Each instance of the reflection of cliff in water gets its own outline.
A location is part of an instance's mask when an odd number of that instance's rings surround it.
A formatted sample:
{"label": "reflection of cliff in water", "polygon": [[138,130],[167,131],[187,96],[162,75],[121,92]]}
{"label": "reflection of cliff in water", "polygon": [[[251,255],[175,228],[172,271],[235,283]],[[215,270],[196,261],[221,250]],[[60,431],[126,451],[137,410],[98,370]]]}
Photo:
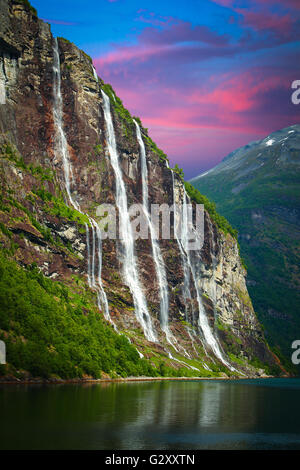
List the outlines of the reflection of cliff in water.
{"label": "reflection of cliff in water", "polygon": [[2,430],[0,430],[0,448],[104,449],[173,449],[220,448],[300,448],[300,435],[299,431],[300,413],[298,402],[300,387],[300,379],[271,379],[250,381],[168,381],[49,386],[8,387],[0,386],[0,398],[4,405],[1,412]]}

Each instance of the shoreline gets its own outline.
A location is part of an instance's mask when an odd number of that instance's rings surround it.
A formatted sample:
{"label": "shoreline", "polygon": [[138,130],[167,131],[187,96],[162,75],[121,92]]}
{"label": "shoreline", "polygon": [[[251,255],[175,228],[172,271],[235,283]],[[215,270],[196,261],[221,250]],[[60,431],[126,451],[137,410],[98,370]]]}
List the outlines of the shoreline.
{"label": "shoreline", "polygon": [[89,379],[38,379],[26,379],[24,380],[15,378],[15,379],[0,379],[0,386],[3,385],[55,385],[78,384],[86,385],[87,384],[116,383],[139,382],[169,381],[192,381],[215,380],[227,380],[231,381],[238,380],[245,380],[272,379],[276,378],[280,379],[289,378],[293,378],[288,376],[277,377],[273,376],[245,377],[184,377],[147,377],[143,376],[141,377],[113,378]]}

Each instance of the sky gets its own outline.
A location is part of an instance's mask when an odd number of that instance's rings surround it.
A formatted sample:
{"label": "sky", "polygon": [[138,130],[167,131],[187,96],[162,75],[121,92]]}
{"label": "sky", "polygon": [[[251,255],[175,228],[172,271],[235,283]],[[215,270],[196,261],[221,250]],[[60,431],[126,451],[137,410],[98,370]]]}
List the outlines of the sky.
{"label": "sky", "polygon": [[91,55],[98,74],[106,83],[110,83],[132,115],[139,116],[152,138],[168,156],[171,166],[177,164],[183,168],[186,178],[191,178],[215,166],[231,151],[254,140],[260,139],[277,130],[300,122],[300,106],[292,103],[292,82],[300,79],[300,0],[294,0],[112,0],[53,0],[49,3],[42,0],[31,0],[32,5],[37,8],[39,17],[50,23],[54,36],[63,36]]}

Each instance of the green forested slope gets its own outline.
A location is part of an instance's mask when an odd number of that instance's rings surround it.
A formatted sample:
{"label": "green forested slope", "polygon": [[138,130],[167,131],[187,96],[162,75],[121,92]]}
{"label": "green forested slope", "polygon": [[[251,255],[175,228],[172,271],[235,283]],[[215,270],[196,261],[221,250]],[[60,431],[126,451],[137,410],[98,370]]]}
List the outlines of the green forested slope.
{"label": "green forested slope", "polygon": [[217,210],[239,231],[239,241],[241,248],[241,254],[245,261],[248,269],[248,288],[256,310],[265,328],[267,338],[272,346],[284,353],[288,360],[291,354],[290,346],[293,340],[300,338],[300,255],[299,251],[300,239],[300,126],[296,125],[272,134],[264,140],[249,145],[234,152],[224,159],[222,163],[209,172],[191,180],[191,184],[216,203]]}

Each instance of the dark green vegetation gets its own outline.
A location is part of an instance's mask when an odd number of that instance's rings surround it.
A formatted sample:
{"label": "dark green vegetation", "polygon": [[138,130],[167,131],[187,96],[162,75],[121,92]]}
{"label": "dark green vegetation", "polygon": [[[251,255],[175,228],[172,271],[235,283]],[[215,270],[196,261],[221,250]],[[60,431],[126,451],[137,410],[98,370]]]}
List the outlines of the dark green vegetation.
{"label": "dark green vegetation", "polygon": [[100,320],[91,294],[84,290],[77,292],[58,282],[53,281],[44,277],[34,265],[24,270],[13,261],[0,254],[0,302],[1,306],[0,315],[0,336],[6,343],[9,366],[2,366],[2,373],[24,370],[35,376],[45,377],[58,376],[64,378],[81,377],[85,374],[95,377],[101,377],[102,370],[111,375],[152,375],[156,373],[150,365],[144,360],[139,358],[137,351],[131,346],[125,336],[117,334]]}
{"label": "dark green vegetation", "polygon": [[[42,25],[27,7],[21,7],[13,0],[9,0],[4,10],[4,47],[20,58],[21,68],[17,70],[17,62],[10,63],[16,73],[9,73],[6,78],[7,100],[1,110],[0,161],[0,202],[1,314],[0,333],[8,347],[7,365],[1,372],[26,379],[35,376],[61,378],[139,375],[190,376],[219,376],[222,372],[235,377],[239,372],[228,371],[226,366],[209,357],[201,340],[196,299],[184,300],[183,271],[178,265],[181,250],[176,241],[163,242],[163,253],[170,294],[170,323],[179,344],[173,347],[159,325],[159,287],[151,258],[151,244],[137,240],[138,271],[160,344],[154,344],[146,339],[135,311],[131,285],[122,277],[122,244],[108,240],[100,241],[92,220],[90,230],[88,218],[72,208],[76,201],[85,213],[97,217],[99,202],[114,202],[118,191],[108,155],[106,128],[100,92],[102,86],[109,95],[114,127],[129,203],[135,202],[142,194],[138,158],[139,146],[134,118],[140,124],[151,169],[149,182],[154,200],[169,202],[172,197],[172,179],[165,155],[151,139],[139,119],[131,116],[111,87],[95,76],[90,57],[67,40],[60,37],[58,45],[61,67],[61,81],[53,69],[53,37],[49,28]],[[235,328],[231,333],[223,330],[219,336],[226,354],[228,349],[231,360],[252,376],[263,373],[248,365],[256,357],[274,364],[253,314],[247,291],[234,288],[235,276],[227,278],[224,273],[224,283],[230,287],[223,292]],[[126,335],[143,355],[144,360],[122,335],[118,336],[99,310],[102,280],[112,317],[121,333]],[[236,244],[228,234],[226,238],[212,230],[224,247],[225,263],[231,266],[232,257],[239,267]],[[211,328],[223,305],[206,295],[205,306]],[[225,222],[218,217],[213,207],[198,194],[190,191],[195,201],[204,202],[225,232]],[[58,131],[53,113],[60,115],[63,107],[65,137]],[[215,259],[200,260],[200,255],[195,268],[201,261],[209,279]],[[192,284],[199,282],[206,293],[206,285],[201,280],[191,279],[192,298],[195,294]],[[213,250],[213,242],[205,246],[206,256]],[[175,170],[183,182],[183,171],[176,165]],[[23,160],[9,138],[23,151]],[[230,309],[236,302],[240,303],[240,310]],[[183,318],[191,321],[190,326],[181,324]],[[28,76],[34,85],[28,88]],[[61,100],[52,99],[61,93]],[[26,100],[30,90],[32,100]]]}
{"label": "dark green vegetation", "polygon": [[188,182],[184,181],[184,174],[183,169],[178,166],[176,163],[172,171],[176,173],[184,184],[186,192],[192,201],[198,204],[204,204],[205,210],[209,213],[211,218],[216,224],[221,231],[226,234],[229,233],[237,240],[237,230],[232,227],[227,220],[216,211],[216,206],[214,202],[212,202],[206,197],[202,194],[192,185]]}
{"label": "dark green vegetation", "polygon": [[[42,243],[59,251],[62,256],[76,257],[71,244],[62,239],[44,223],[49,215],[55,217],[56,223],[75,223],[80,233],[82,225],[89,222],[86,216],[66,205],[53,173],[47,168],[26,164],[16,149],[5,137],[1,135],[0,146],[0,175],[3,183],[0,194],[0,219],[9,223],[0,221],[0,338],[6,342],[8,364],[0,367],[0,376],[9,374],[25,379],[29,374],[34,377],[71,379],[87,376],[98,378],[104,373],[114,377],[140,376],[196,376],[195,370],[184,367],[172,368],[166,364],[167,358],[163,356],[156,357],[152,362],[140,358],[137,351],[124,335],[118,335],[99,313],[95,292],[87,289],[86,280],[79,276],[73,276],[61,282],[45,277],[41,272],[36,263],[25,263],[15,262],[20,258],[19,245],[23,239],[36,230]],[[218,372],[208,373],[204,370],[199,371],[199,375],[204,376],[218,375]],[[22,172],[22,179],[15,178],[12,168]],[[14,229],[18,224],[23,224],[16,234]],[[23,192],[23,198],[19,197],[19,192]],[[48,190],[50,186],[55,195]]]}
{"label": "dark green vegetation", "polygon": [[8,364],[0,367],[0,375],[10,374],[25,379],[26,371],[36,377],[49,378],[80,378],[86,375],[99,379],[103,372],[113,377],[141,376],[194,376],[198,374],[193,370],[184,368],[176,369],[167,366],[162,359],[158,367],[153,367],[149,361],[140,358],[138,352],[129,342],[125,335],[118,335],[112,327],[104,322],[96,306],[94,294],[83,286],[77,278],[72,286],[49,279],[42,275],[36,265],[27,266],[26,270],[0,252],[0,338],[6,342]]}
{"label": "dark green vegetation", "polygon": [[87,224],[89,225],[90,223],[87,216],[81,213],[72,207],[66,205],[62,197],[59,198],[54,196],[43,187],[39,188],[35,189],[34,188],[32,192],[42,200],[45,204],[44,208],[45,212],[49,212],[51,214],[59,217],[63,217],[71,221],[75,221],[82,225]]}
{"label": "dark green vegetation", "polygon": [[237,230],[232,227],[225,217],[221,215],[217,212],[215,203],[210,201],[207,197],[203,195],[194,187],[188,182],[185,182],[185,188],[188,194],[192,200],[198,204],[203,204],[205,208],[210,215],[212,220],[216,223],[220,230],[224,232],[225,234],[229,233],[235,238],[237,238]]}
{"label": "dark green vegetation", "polygon": [[[0,222],[0,338],[6,342],[8,365],[0,367],[0,376],[9,374],[25,379],[29,374],[36,377],[69,379],[87,376],[98,378],[104,373],[113,377],[134,375],[159,376],[196,376],[195,370],[184,367],[172,368],[166,364],[167,358],[163,356],[154,357],[152,362],[140,358],[138,353],[125,336],[116,334],[113,328],[105,322],[98,310],[95,293],[86,288],[86,281],[79,276],[60,282],[44,277],[36,263],[22,265],[16,261],[21,240],[35,229],[42,242],[59,250],[61,255],[76,256],[70,243],[62,239],[38,219],[47,220],[47,215],[54,216],[56,221],[72,222],[76,224],[80,232],[82,224],[90,222],[85,216],[67,205],[51,171],[47,168],[26,164],[16,149],[6,138],[2,136],[0,146],[1,165],[0,170],[2,182],[0,197],[0,219],[5,220],[9,219],[9,224]],[[22,172],[21,187],[16,186],[15,175],[12,179],[7,172],[10,167]],[[204,376],[218,375],[218,371],[209,373],[203,369],[198,374]],[[19,221],[23,224],[17,236],[13,229]],[[19,200],[20,188],[28,194]],[[56,195],[48,190],[50,186]]]}
{"label": "dark green vegetation", "polygon": [[37,12],[36,8],[33,7],[28,0],[18,0],[18,2],[23,4],[36,16],[37,16]]}
{"label": "dark green vegetation", "polygon": [[178,166],[178,164],[175,164],[174,168],[171,170],[178,175],[183,182],[184,182],[184,174],[183,169]]}
{"label": "dark green vegetation", "polygon": [[36,377],[49,378],[80,378],[86,375],[99,379],[103,372],[113,377],[141,376],[196,376],[195,371],[184,368],[176,369],[168,367],[162,360],[157,368],[152,366],[149,361],[140,358],[138,353],[125,336],[117,334],[102,318],[96,306],[95,297],[77,278],[72,286],[49,279],[42,275],[35,264],[24,269],[0,251],[0,338],[6,342],[8,364],[0,366],[0,375],[10,374],[24,379],[27,372]]}
{"label": "dark green vegetation", "polygon": [[110,104],[117,113],[124,124],[123,127],[124,133],[127,138],[131,136],[135,137],[136,133],[135,126],[133,120],[135,120],[139,125],[143,134],[144,140],[147,147],[152,151],[159,156],[160,160],[163,161],[168,160],[167,156],[162,150],[158,148],[155,142],[149,137],[147,129],[143,127],[142,123],[139,117],[131,116],[130,112],[124,107],[123,103],[119,97],[118,97],[110,84],[101,84],[101,87],[105,93],[109,96],[110,100]]}
{"label": "dark green vegetation", "polygon": [[103,84],[102,87],[103,91],[109,96],[111,105],[112,105],[122,119],[126,121],[129,124],[133,125],[133,119],[131,115],[127,109],[124,106],[120,98],[118,97],[110,84]]}
{"label": "dark green vegetation", "polygon": [[[0,145],[0,157],[13,163],[15,167],[23,171],[24,174],[31,175],[35,181],[31,189],[26,196],[26,200],[31,203],[29,207],[18,201],[15,192],[4,185],[0,194],[0,209],[6,212],[10,212],[13,207],[23,212],[27,217],[30,222],[44,237],[48,241],[55,242],[50,233],[50,230],[45,226],[39,223],[34,214],[36,211],[35,205],[42,204],[44,212],[76,222],[80,225],[89,224],[88,217],[73,208],[68,206],[64,201],[63,196],[60,190],[56,188],[57,195],[54,195],[45,188],[45,183],[54,183],[54,175],[53,171],[47,168],[30,164],[26,165],[23,158],[19,154],[14,146],[4,138],[4,140]],[[3,181],[5,181],[5,177],[3,173]]]}
{"label": "dark green vegetation", "polygon": [[275,133],[263,141],[251,144],[234,152],[212,171],[202,177],[192,180],[193,185],[216,203],[217,210],[223,215],[238,229],[241,254],[245,260],[248,270],[248,289],[260,321],[264,326],[267,339],[279,357],[286,356],[286,363],[290,365],[291,342],[300,338],[300,275],[299,271],[300,261],[299,247],[300,239],[300,158],[300,126],[296,125]]}

